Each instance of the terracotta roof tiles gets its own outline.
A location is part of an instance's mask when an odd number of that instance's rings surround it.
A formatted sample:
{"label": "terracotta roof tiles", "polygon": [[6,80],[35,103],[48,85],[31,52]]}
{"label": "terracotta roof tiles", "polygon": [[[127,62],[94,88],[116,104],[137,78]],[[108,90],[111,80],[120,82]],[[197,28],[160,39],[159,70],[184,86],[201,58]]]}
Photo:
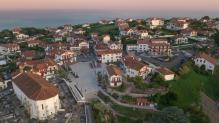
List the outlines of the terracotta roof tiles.
{"label": "terracotta roof tiles", "polygon": [[45,100],[53,97],[57,95],[58,95],[58,88],[53,85],[43,78],[41,76],[30,73],[22,73],[19,75],[14,79],[13,80],[14,84],[16,84],[19,89],[28,97],[33,100]]}

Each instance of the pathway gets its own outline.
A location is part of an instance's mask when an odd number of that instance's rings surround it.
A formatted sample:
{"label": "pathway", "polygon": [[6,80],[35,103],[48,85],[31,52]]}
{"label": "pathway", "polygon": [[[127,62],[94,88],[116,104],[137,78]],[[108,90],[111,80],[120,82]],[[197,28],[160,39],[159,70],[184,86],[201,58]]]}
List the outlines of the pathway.
{"label": "pathway", "polygon": [[203,93],[201,94],[202,98],[202,103],[203,111],[207,114],[211,121],[211,123],[218,123],[219,121],[219,109],[217,103],[210,98],[206,95]]}

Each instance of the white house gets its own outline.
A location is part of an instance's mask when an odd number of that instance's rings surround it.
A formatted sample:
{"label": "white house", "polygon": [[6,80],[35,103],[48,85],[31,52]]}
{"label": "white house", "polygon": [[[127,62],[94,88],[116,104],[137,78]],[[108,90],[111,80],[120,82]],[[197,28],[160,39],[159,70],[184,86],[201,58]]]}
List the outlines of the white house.
{"label": "white house", "polygon": [[62,65],[66,63],[68,64],[76,62],[76,53],[72,51],[68,50],[69,51],[64,50],[60,50],[55,53],[55,57],[54,61],[59,65]]}
{"label": "white house", "polygon": [[28,42],[27,40],[28,47],[35,47],[40,45],[41,43],[41,41],[39,40],[29,40]]}
{"label": "white house", "polygon": [[115,65],[111,65],[113,64],[107,66],[107,74],[110,86],[113,87],[117,87],[122,85],[122,71],[119,69],[121,68],[119,68]]}
{"label": "white house", "polygon": [[126,49],[127,53],[129,51],[137,51],[138,49],[138,45],[136,44],[128,44],[126,45]]}
{"label": "white house", "polygon": [[17,41],[18,40],[22,40],[28,38],[29,38],[29,36],[24,34],[19,34],[17,35],[16,36]]}
{"label": "white house", "polygon": [[[8,43],[6,44],[2,44],[2,48],[3,46],[2,50],[4,50],[4,52],[17,52],[20,53],[21,52],[20,47],[18,44],[14,43]],[[7,50],[8,51],[6,51],[6,50]]]}
{"label": "white house", "polygon": [[127,78],[128,77],[135,77],[139,76],[143,78],[144,80],[148,74],[151,73],[152,69],[147,65],[139,61],[133,56],[128,56],[123,58],[123,62]]}
{"label": "white house", "polygon": [[89,28],[90,26],[90,24],[83,24],[82,27],[85,28]]}
{"label": "white house", "polygon": [[97,58],[99,62],[104,63],[109,63],[116,62],[120,60],[121,60],[122,56],[122,51],[120,50],[115,50],[107,49],[109,50],[96,51]]}
{"label": "white house", "polygon": [[111,40],[110,35],[104,35],[103,38],[103,43],[108,44],[109,41]]}
{"label": "white house", "polygon": [[182,44],[186,44],[189,43],[188,40],[189,39],[185,36],[176,36],[173,41],[173,44],[178,45]]}
{"label": "white house", "polygon": [[75,30],[74,33],[77,34],[84,34],[86,32],[83,28],[79,28]]}
{"label": "white house", "polygon": [[5,56],[1,55],[0,56],[0,67],[2,65],[6,65],[7,64],[7,60]]}
{"label": "white house", "polygon": [[144,39],[150,37],[148,31],[146,30],[138,30],[134,33],[138,36],[139,36],[140,39]]}
{"label": "white house", "polygon": [[63,39],[64,38],[60,35],[55,35],[54,38],[54,42],[61,42]]}
{"label": "white house", "polygon": [[40,76],[35,74],[27,73],[21,73],[14,78],[12,83],[14,91],[17,97],[21,102],[24,106],[30,115],[30,118],[32,118],[40,120],[45,120],[49,119],[54,118],[60,108],[60,102],[59,98],[58,91],[57,87],[56,87]]}
{"label": "white house", "polygon": [[73,28],[71,24],[66,24],[68,25],[64,25],[64,30],[66,30],[68,32],[72,32]]}
{"label": "white house", "polygon": [[146,52],[150,50],[149,47],[150,39],[145,39],[143,40],[139,40],[137,43],[138,48],[137,46],[137,52]]}
{"label": "white house", "polygon": [[188,29],[181,30],[180,34],[181,32],[181,35],[188,37],[194,37],[198,35],[198,32],[197,31],[190,28],[186,28]]}
{"label": "white house", "polygon": [[0,79],[0,91],[8,87],[7,86],[7,85],[5,81],[1,78]]}
{"label": "white house", "polygon": [[117,50],[118,49],[122,50],[123,46],[120,42],[116,41],[118,42],[110,42],[108,43],[108,47],[113,50]]}
{"label": "white house", "polygon": [[41,60],[31,60],[30,62],[30,60],[20,63],[19,66],[20,71],[23,72],[25,71],[25,68],[29,68],[32,73],[36,74],[41,76],[47,80],[50,78],[53,78],[55,74],[56,71],[58,71],[58,67],[56,63],[53,60],[49,59],[45,59]]}
{"label": "white house", "polygon": [[126,45],[126,50],[129,51],[145,52],[149,52],[152,55],[156,56],[160,55],[160,56],[164,55],[163,56],[167,55],[167,56],[171,55],[172,50],[171,47],[170,43],[165,39],[159,38],[161,39],[157,39],[153,38],[155,39],[148,39],[140,40],[136,43],[138,44],[130,44]]}
{"label": "white house", "polygon": [[164,24],[164,20],[160,18],[149,18],[147,21],[147,22],[149,25],[151,29],[153,29],[157,27],[165,25]]}
{"label": "white house", "polygon": [[167,24],[166,28],[170,30],[174,30],[174,31],[186,29],[189,27],[189,23],[185,21],[174,20],[172,21],[168,24]]}
{"label": "white house", "polygon": [[167,68],[165,67],[159,67],[161,68],[157,68],[156,71],[163,77],[164,81],[169,81],[174,79],[175,75],[176,74]]}
{"label": "white house", "polygon": [[89,43],[85,40],[78,40],[74,42],[73,45],[70,46],[70,49],[74,51],[75,50],[89,49]]}
{"label": "white house", "polygon": [[193,59],[193,60],[198,67],[200,67],[204,65],[205,66],[205,70],[210,71],[212,71],[213,74],[214,70],[214,69],[217,63],[217,60],[209,55],[209,54],[204,53],[200,53],[196,55],[195,56]]}

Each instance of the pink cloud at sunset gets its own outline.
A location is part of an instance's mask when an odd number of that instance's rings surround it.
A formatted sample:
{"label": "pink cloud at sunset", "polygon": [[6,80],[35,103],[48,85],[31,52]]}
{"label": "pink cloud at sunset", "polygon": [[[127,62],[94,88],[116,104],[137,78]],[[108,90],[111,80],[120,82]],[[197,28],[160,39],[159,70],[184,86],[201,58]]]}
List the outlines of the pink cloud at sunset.
{"label": "pink cloud at sunset", "polygon": [[116,9],[121,10],[157,10],[155,11],[164,10],[202,10],[215,11],[219,10],[219,0],[1,0],[0,9],[1,10],[12,10],[33,9],[95,9],[114,10]]}

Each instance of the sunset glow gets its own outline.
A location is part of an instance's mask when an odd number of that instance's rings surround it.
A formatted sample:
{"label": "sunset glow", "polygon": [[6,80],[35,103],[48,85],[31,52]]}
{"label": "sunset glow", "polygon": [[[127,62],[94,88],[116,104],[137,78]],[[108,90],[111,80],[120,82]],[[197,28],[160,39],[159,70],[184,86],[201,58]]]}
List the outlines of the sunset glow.
{"label": "sunset glow", "polygon": [[1,0],[0,9],[1,10],[14,10],[35,9],[94,9],[115,10],[115,9],[122,10],[171,10],[200,10],[211,11],[215,11],[219,10],[219,1],[217,0],[107,0],[109,1],[101,0]]}

